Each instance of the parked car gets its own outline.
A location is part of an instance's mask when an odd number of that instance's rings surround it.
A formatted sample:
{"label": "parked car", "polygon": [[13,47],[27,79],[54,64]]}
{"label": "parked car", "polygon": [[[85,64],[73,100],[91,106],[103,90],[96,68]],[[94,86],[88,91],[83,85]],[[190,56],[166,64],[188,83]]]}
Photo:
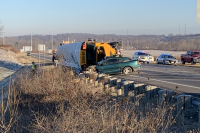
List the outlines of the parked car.
{"label": "parked car", "polygon": [[137,60],[144,63],[147,62],[149,62],[154,61],[154,57],[148,53],[144,51],[138,51],[133,54],[133,58],[131,59]]}
{"label": "parked car", "polygon": [[29,52],[27,52],[27,56],[31,56],[31,53]]}
{"label": "parked car", "polygon": [[181,60],[182,64],[186,64],[184,63],[187,62],[193,64],[200,63],[200,51],[187,51],[187,53],[185,54],[181,54]]}
{"label": "parked car", "polygon": [[106,59],[99,62],[98,63],[96,67],[96,69],[98,73],[113,74],[123,73],[124,74],[130,74],[135,71],[136,71],[141,68],[141,64],[136,60],[132,60],[131,58],[127,57],[107,57]]}
{"label": "parked car", "polygon": [[156,60],[157,64],[161,63],[164,64],[177,64],[178,62],[178,60],[170,54],[163,54],[159,56],[156,58]]}

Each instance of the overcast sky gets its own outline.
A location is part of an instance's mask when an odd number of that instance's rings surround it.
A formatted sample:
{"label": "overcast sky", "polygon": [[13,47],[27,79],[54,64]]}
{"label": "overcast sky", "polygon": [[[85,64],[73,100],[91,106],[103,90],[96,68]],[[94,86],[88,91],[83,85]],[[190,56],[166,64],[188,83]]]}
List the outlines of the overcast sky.
{"label": "overcast sky", "polygon": [[197,0],[0,0],[0,19],[1,23],[4,27],[4,34],[8,36],[26,35],[31,33],[34,34],[44,34],[42,35],[50,34],[73,33],[80,33],[103,34],[131,35],[152,34],[160,35],[173,33],[174,35],[179,34],[194,34],[200,33],[200,23],[197,22]]}

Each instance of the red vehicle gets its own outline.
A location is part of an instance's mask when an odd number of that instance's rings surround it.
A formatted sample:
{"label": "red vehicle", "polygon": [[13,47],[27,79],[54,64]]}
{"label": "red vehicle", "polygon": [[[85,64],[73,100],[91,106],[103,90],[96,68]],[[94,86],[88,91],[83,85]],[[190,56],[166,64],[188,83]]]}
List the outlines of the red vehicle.
{"label": "red vehicle", "polygon": [[185,54],[181,54],[181,60],[182,64],[186,64],[184,63],[187,62],[193,64],[200,63],[200,51],[187,51],[187,53]]}

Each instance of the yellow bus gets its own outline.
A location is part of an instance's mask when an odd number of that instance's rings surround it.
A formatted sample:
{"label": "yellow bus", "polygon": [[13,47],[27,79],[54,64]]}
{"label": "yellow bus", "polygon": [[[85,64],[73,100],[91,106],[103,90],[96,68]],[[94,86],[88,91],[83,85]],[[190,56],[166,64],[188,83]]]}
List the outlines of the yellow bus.
{"label": "yellow bus", "polygon": [[57,53],[56,51],[57,56],[61,59],[63,59],[62,64],[62,65],[77,68],[84,69],[89,66],[94,65],[96,65],[96,63],[102,60],[106,57],[113,56],[116,52],[115,46],[110,43],[106,42],[101,42],[90,41],[86,42],[82,42],[66,43],[61,44],[57,49]]}

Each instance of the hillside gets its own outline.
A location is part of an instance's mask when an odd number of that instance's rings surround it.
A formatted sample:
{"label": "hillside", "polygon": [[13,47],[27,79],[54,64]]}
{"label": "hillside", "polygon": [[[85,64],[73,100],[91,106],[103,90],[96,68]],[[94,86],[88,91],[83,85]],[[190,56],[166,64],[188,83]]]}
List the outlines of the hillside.
{"label": "hillside", "polygon": [[[171,34],[167,36],[163,35],[124,35],[106,34],[96,35],[98,34],[80,33],[63,33],[65,34],[49,35],[32,35],[32,41],[33,51],[37,50],[38,46],[36,45],[40,44],[44,44],[46,45],[46,49],[53,49],[57,48],[62,41],[76,41],[74,42],[87,41],[89,37],[90,38],[95,39],[100,42],[117,42],[115,41],[121,42],[124,48],[127,49],[147,49],[152,50],[156,49],[161,50],[183,51],[192,50],[196,50],[200,49],[200,34],[188,35],[171,35]],[[25,36],[5,37],[4,39],[6,45],[10,45],[19,50],[23,48],[23,46],[31,46],[31,35],[23,35]],[[3,38],[0,38],[0,45],[1,45],[3,41],[2,40]]]}

